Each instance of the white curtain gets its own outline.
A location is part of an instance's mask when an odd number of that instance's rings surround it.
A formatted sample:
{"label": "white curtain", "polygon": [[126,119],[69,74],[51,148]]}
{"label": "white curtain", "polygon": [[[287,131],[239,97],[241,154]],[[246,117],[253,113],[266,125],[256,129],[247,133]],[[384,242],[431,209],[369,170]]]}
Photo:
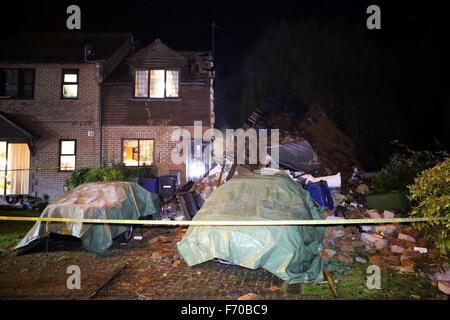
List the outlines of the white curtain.
{"label": "white curtain", "polygon": [[178,90],[179,92],[179,72],[177,71],[171,70],[167,70],[166,75],[166,96],[169,97],[178,97],[179,95]]}
{"label": "white curtain", "polygon": [[153,147],[154,140],[139,140],[139,153],[140,151],[139,160],[139,165],[152,165],[153,163],[153,153],[154,145]]}
{"label": "white curtain", "polygon": [[150,97],[153,98],[164,98],[164,70],[151,70],[150,73]]}
{"label": "white curtain", "polygon": [[146,70],[136,70],[135,77],[135,96],[138,97],[148,97],[148,71]]}
{"label": "white curtain", "polygon": [[29,188],[29,170],[14,170],[17,169],[29,169],[30,159],[30,152],[27,144],[23,143],[8,143],[7,175],[7,179],[6,194],[28,194]]}
{"label": "white curtain", "polygon": [[5,141],[0,141],[0,195],[3,195],[5,192],[5,179],[6,171],[5,173],[6,165],[6,158],[7,142]]}

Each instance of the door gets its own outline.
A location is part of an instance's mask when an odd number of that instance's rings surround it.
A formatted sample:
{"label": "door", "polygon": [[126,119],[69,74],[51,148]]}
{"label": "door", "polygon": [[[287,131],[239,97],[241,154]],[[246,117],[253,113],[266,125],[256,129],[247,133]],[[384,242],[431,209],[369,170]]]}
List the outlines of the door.
{"label": "door", "polygon": [[10,143],[2,141],[0,144],[0,194],[28,194],[29,190],[29,175],[30,151],[27,143]]}
{"label": "door", "polygon": [[212,157],[212,146],[210,141],[203,141],[199,140],[191,139],[190,144],[190,150],[188,149],[186,153],[186,181],[198,181],[209,171],[211,163]]}

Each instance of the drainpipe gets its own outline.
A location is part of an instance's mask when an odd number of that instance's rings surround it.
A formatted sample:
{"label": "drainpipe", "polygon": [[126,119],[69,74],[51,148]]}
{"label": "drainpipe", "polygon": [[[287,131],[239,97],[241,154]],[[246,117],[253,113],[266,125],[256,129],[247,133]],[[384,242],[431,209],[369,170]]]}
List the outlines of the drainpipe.
{"label": "drainpipe", "polygon": [[[99,167],[103,166],[102,165],[102,142],[103,138],[102,121],[103,99],[103,85],[105,77],[106,76],[102,76],[102,79],[99,85],[100,87],[100,96],[99,117],[99,126],[100,130],[99,135],[100,144],[99,149],[100,154],[99,157]],[[88,44],[87,43],[84,47],[84,59],[86,63],[96,64],[96,73],[97,77],[100,76],[100,64],[101,62],[105,62],[107,60],[89,60],[87,59],[88,55],[93,54],[92,45]]]}
{"label": "drainpipe", "polygon": [[99,85],[100,87],[100,97],[99,116],[99,140],[99,167],[103,166],[102,165],[102,153],[103,129],[102,123],[103,103],[103,87],[104,81],[103,78]]}

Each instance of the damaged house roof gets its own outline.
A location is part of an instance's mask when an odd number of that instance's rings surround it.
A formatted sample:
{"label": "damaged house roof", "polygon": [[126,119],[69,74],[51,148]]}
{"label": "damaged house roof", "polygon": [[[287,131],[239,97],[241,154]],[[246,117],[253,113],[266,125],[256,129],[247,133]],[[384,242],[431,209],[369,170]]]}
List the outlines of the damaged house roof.
{"label": "damaged house roof", "polygon": [[[209,78],[208,69],[210,69],[208,57],[212,54],[207,51],[178,51],[171,48],[166,45],[159,39],[155,39],[152,43],[136,51],[132,50],[129,53],[106,79],[105,83],[115,84],[124,83],[133,83],[133,75],[131,66],[137,66],[142,65],[149,66],[154,65],[158,67],[162,67],[161,63],[166,63],[158,58],[163,51],[167,54],[173,57],[167,67],[174,67],[174,61],[181,68],[180,79],[182,83],[187,84],[191,83],[202,84],[206,84]],[[155,58],[151,57],[155,54]]]}

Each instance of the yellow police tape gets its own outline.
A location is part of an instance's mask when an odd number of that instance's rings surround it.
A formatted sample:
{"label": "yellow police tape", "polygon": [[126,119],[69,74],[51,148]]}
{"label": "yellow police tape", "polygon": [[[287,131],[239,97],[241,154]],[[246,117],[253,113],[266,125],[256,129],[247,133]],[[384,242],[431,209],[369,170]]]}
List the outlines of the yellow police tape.
{"label": "yellow police tape", "polygon": [[353,219],[319,220],[269,220],[247,221],[195,221],[179,220],[175,221],[171,220],[141,220],[119,219],[87,219],[65,218],[18,217],[0,216],[0,221],[36,221],[59,222],[75,223],[79,222],[97,224],[123,224],[146,225],[185,225],[208,226],[273,226],[282,225],[286,226],[293,225],[331,225],[354,224],[359,224],[396,223],[424,222],[433,221],[441,221],[450,220],[450,217],[416,218],[402,218],[380,219]]}

